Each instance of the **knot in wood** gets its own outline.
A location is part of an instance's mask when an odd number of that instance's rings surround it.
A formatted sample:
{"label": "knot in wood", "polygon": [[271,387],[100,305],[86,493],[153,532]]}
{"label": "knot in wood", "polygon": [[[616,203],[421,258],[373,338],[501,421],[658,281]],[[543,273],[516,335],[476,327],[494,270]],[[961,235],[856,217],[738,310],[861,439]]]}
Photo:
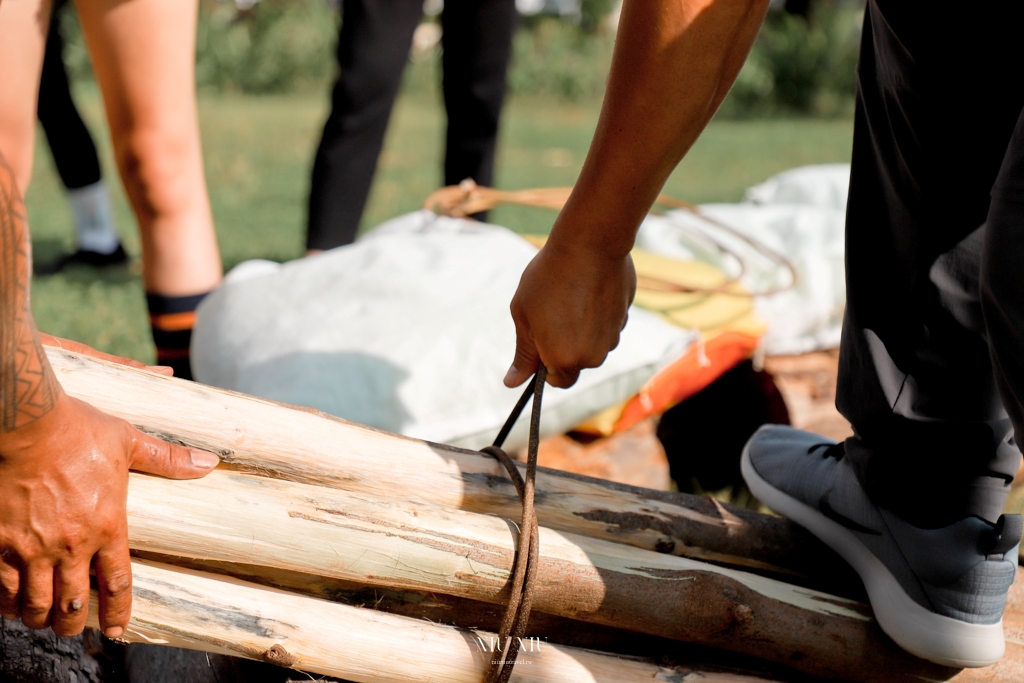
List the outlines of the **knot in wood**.
{"label": "knot in wood", "polygon": [[738,624],[746,624],[752,620],[753,616],[751,607],[742,603],[733,605],[731,610],[733,617]]}
{"label": "knot in wood", "polygon": [[654,551],[665,554],[671,554],[675,549],[675,543],[672,539],[664,538],[658,540],[655,545]]}
{"label": "knot in wood", "polygon": [[279,644],[275,644],[263,654],[263,660],[268,663],[283,667],[291,667],[297,662],[297,658],[286,650],[285,647]]}

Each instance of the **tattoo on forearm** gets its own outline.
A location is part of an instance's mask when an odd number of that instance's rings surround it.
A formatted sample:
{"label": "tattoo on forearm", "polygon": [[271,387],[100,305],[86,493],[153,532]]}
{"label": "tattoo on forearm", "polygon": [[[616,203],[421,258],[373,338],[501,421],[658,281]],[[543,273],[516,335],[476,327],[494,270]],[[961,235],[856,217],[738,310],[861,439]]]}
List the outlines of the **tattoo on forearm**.
{"label": "tattoo on forearm", "polygon": [[30,304],[31,250],[24,207],[11,170],[0,156],[0,434],[28,425],[51,410],[59,395],[59,386],[42,349],[31,312]]}

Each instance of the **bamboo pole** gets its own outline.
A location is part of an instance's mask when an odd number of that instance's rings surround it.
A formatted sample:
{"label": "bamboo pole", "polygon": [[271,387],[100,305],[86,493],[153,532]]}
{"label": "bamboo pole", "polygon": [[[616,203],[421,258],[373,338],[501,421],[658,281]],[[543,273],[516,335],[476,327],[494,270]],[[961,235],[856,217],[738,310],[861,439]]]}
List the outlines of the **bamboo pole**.
{"label": "bamboo pole", "polygon": [[[209,574],[137,560],[133,562],[134,586],[133,616],[124,638],[131,642],[168,645],[260,660],[291,668],[344,678],[359,683],[421,683],[429,680],[450,683],[478,683],[482,680],[494,634],[439,625],[428,622],[309,598]],[[613,657],[590,651],[528,641],[510,680],[521,683],[634,683],[640,681],[680,681],[696,679],[710,683],[765,683],[764,679],[732,674],[662,667],[647,661]],[[96,615],[97,599],[93,592],[90,615]]]}
{"label": "bamboo pole", "polygon": [[[133,550],[194,559],[257,565],[374,586],[422,591],[499,604],[506,601],[517,538],[515,525],[499,517],[401,500],[388,501],[373,496],[219,470],[200,480],[180,482],[133,473],[129,490],[129,537]],[[865,605],[738,570],[541,527],[541,554],[533,602],[534,611],[735,652],[788,666],[811,675],[862,680],[912,680],[921,675],[945,675],[948,671],[903,652],[880,631]]]}
{"label": "bamboo pole", "polygon": [[[279,479],[372,494],[390,486],[405,499],[518,519],[521,503],[506,474],[494,460],[479,453],[398,436],[311,411],[115,365],[54,348],[47,348],[48,357],[67,392],[162,438],[218,452],[226,466]],[[538,470],[536,508],[540,523],[550,528],[615,541],[655,551],[765,571],[851,598],[863,595],[859,581],[845,563],[810,534],[790,522],[722,504],[707,497],[653,491],[542,468]]]}

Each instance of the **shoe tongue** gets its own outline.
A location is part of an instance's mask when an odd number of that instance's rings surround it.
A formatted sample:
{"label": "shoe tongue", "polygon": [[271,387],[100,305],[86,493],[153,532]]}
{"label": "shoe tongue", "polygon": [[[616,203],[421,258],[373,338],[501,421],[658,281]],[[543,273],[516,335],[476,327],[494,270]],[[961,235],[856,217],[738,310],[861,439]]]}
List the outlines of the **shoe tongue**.
{"label": "shoe tongue", "polygon": [[1024,520],[1020,514],[1002,514],[985,543],[987,548],[982,547],[985,555],[1002,555],[1008,552],[1020,543],[1024,529]]}

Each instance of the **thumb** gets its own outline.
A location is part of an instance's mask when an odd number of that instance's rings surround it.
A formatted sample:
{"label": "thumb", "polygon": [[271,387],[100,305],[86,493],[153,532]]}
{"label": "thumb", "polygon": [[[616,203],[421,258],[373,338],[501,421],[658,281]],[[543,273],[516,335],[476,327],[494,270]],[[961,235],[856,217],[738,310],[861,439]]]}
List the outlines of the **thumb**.
{"label": "thumb", "polygon": [[176,444],[172,444],[130,428],[132,432],[130,454],[131,470],[153,474],[173,479],[191,479],[203,477],[215,468],[220,462],[219,458],[212,453],[197,449],[187,448]]}
{"label": "thumb", "polygon": [[532,335],[523,332],[517,324],[517,339],[514,360],[503,381],[507,387],[512,388],[519,386],[535,374],[539,366],[540,360]]}

